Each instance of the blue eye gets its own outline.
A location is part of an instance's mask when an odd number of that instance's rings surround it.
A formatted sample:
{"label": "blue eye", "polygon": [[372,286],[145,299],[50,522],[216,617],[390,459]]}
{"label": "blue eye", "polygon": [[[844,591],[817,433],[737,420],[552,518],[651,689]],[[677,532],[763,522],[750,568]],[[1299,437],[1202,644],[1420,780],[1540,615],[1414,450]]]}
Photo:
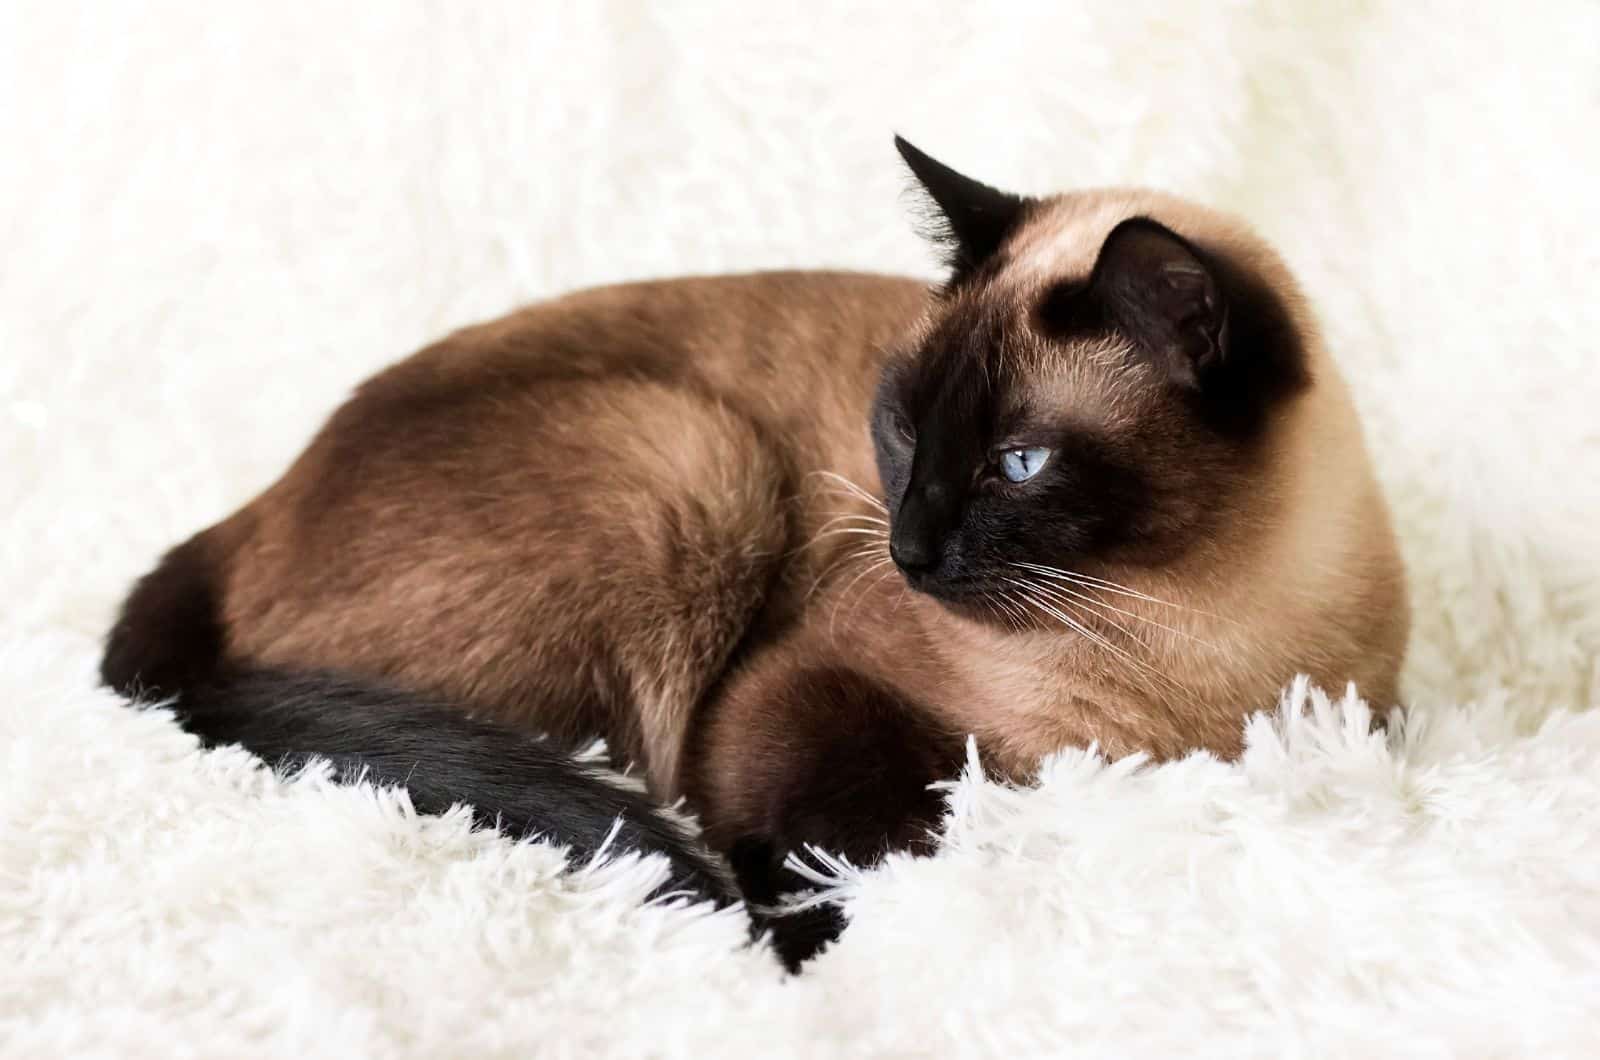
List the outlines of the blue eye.
{"label": "blue eye", "polygon": [[1036,475],[1051,454],[1051,449],[1040,447],[1031,447],[1006,450],[1001,453],[999,462],[1002,473],[1010,482],[1019,483],[1030,479]]}

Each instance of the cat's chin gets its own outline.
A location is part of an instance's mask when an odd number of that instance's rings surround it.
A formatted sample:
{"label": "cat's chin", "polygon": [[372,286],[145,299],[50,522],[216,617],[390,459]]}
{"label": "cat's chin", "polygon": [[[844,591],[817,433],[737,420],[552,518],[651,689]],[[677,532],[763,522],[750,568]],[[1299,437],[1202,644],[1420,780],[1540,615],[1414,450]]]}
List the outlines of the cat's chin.
{"label": "cat's chin", "polygon": [[1004,610],[998,601],[999,594],[995,586],[984,580],[971,578],[952,579],[922,576],[902,571],[902,576],[911,589],[920,596],[928,598],[947,612],[964,619],[981,624],[1005,627],[1007,623]]}

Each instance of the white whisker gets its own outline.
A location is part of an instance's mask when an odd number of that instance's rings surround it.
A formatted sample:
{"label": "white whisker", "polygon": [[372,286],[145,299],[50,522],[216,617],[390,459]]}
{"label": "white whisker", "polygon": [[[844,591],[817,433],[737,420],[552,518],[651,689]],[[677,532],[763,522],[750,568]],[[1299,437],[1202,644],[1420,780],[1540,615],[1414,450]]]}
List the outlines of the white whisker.
{"label": "white whisker", "polygon": [[1002,599],[1009,617],[1013,624],[1016,631],[1020,631],[1027,628],[1027,619],[1028,615],[1026,609],[1014,599],[1009,589],[1001,589]]}
{"label": "white whisker", "polygon": [[[1216,648],[1213,644],[1193,634],[1150,618],[1144,615],[1115,606],[1106,601],[1079,592],[1057,581],[1052,587],[1055,592],[1067,595],[1098,611],[1113,613],[1127,617],[1208,648]],[[1125,634],[1137,640],[1132,633],[1124,629]],[[1112,622],[1117,628],[1122,629],[1120,625]],[[1089,586],[1079,586],[1079,588],[1093,588]]]}
{"label": "white whisker", "polygon": [[1049,577],[1055,580],[1062,580],[1088,587],[1102,588],[1117,594],[1136,598],[1153,603],[1188,610],[1183,607],[1128,587],[1057,568],[1026,562],[1016,562],[1014,566]]}
{"label": "white whisker", "polygon": [[[1063,606],[1079,609],[1087,605],[1093,606],[1096,602],[1087,597],[1060,586],[1032,583],[1033,589]],[[1138,637],[1125,627],[1102,614],[1093,614],[1097,618],[1106,623],[1129,639],[1137,643],[1141,643]]]}
{"label": "white whisker", "polygon": [[816,476],[827,478],[857,497],[871,504],[880,510],[886,511],[885,503],[863,487],[841,474],[830,470],[817,470],[809,473],[807,477]]}
{"label": "white whisker", "polygon": [[1032,563],[1020,562],[1011,564],[1016,567],[1043,575],[1057,581],[1065,581],[1083,588],[1095,589],[1137,599],[1161,606],[1226,621],[1230,620],[1210,612],[1165,600],[1117,583],[1079,573]]}
{"label": "white whisker", "polygon": [[[886,557],[866,567],[852,578],[841,591],[830,614],[829,627],[829,640],[834,638],[836,623],[840,606],[853,588],[867,575],[891,563],[891,560]],[[864,592],[877,582],[875,582],[862,591]]]}
{"label": "white whisker", "polygon": [[1094,642],[1108,649],[1124,655],[1129,654],[1076,619],[1066,614],[1039,595],[1039,586],[1012,580],[1012,584],[1023,590],[1023,596],[1038,607]]}
{"label": "white whisker", "polygon": [[838,523],[847,522],[863,522],[886,528],[889,524],[888,520],[878,516],[859,513],[842,513],[834,516],[825,521],[819,529],[826,528]]}
{"label": "white whisker", "polygon": [[[891,577],[896,573],[896,569],[890,564],[889,569],[884,571],[862,588],[846,613],[847,626],[862,601],[874,592],[887,578]],[[880,562],[875,568],[881,568],[886,565]]]}
{"label": "white whisker", "polygon": [[810,544],[814,544],[828,537],[843,535],[858,535],[887,540],[889,536],[888,532],[877,528],[836,527],[818,533],[811,539]]}
{"label": "white whisker", "polygon": [[[1038,595],[1045,587],[1040,585],[1011,581],[1023,590],[1023,595],[1033,605],[1141,671],[1180,694],[1187,694],[1187,690],[1175,680],[1125,649],[1115,644]],[[1058,603],[1070,607],[1069,603],[1055,598]]]}
{"label": "white whisker", "polygon": [[804,599],[808,600],[829,577],[838,569],[852,562],[882,555],[887,551],[874,545],[855,551],[837,559],[816,576],[812,584],[806,592]]}

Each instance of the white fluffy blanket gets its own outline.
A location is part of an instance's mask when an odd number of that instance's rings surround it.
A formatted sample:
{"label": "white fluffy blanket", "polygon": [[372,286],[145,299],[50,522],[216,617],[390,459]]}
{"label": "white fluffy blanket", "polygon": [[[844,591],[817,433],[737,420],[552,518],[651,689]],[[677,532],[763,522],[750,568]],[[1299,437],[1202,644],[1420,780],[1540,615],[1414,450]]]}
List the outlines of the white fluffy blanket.
{"label": "white fluffy blanket", "polygon": [[[975,6],[692,4],[61,4],[16,0],[0,7],[0,689],[0,1049],[11,1055],[1174,1055],[1595,1055],[1600,1041],[1600,530],[1600,134],[1600,7],[1582,0],[1518,10],[1457,4],[1228,5],[1062,2],[1003,15]],[[636,904],[659,868],[630,862],[563,873],[559,851],[471,832],[463,818],[418,819],[396,795],[272,777],[237,750],[204,754],[162,714],[132,712],[92,685],[98,640],[122,591],[164,549],[270,482],[355,381],[448,328],[569,287],[625,277],[776,266],[837,265],[926,272],[928,259],[903,220],[891,129],[985,179],[1029,192],[1116,181],[1153,183],[1245,214],[1281,246],[1303,277],[1356,386],[1406,544],[1418,619],[1406,685],[1413,709],[1386,740],[1368,735],[1363,708],[1295,689],[1284,713],[1257,718],[1242,762],[1108,763],[1069,748],[1021,792],[969,778],[955,786],[943,852],[841,881],[854,923],[842,943],[791,982],[764,951],[743,949],[740,917]]]}

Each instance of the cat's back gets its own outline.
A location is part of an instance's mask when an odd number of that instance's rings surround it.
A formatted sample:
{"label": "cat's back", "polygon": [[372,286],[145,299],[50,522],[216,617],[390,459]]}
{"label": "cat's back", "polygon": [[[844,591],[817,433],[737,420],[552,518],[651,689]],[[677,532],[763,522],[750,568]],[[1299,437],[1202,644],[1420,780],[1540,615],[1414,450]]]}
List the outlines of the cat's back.
{"label": "cat's back", "polygon": [[[784,461],[797,470],[827,466],[850,475],[872,477],[866,417],[886,351],[919,318],[930,294],[927,283],[912,278],[850,271],[792,270],[648,280],[581,289],[527,306],[499,318],[460,329],[372,377],[334,415],[307,455],[325,451],[339,464],[354,466],[361,451],[452,448],[469,425],[535,393],[544,395],[590,387],[648,385],[702,399],[748,421],[784,451]],[[640,432],[660,431],[663,446],[674,439],[672,415],[665,409],[662,417],[635,417]]]}
{"label": "cat's back", "polygon": [[928,295],[927,284],[911,278],[860,272],[794,270],[637,281],[582,289],[535,303],[497,319],[458,330],[399,365],[416,364],[440,382],[457,373],[503,373],[513,377],[589,379],[619,373],[641,378],[690,382],[726,396],[782,385],[799,377],[837,377],[841,371],[876,366],[883,347],[917,318]]}

